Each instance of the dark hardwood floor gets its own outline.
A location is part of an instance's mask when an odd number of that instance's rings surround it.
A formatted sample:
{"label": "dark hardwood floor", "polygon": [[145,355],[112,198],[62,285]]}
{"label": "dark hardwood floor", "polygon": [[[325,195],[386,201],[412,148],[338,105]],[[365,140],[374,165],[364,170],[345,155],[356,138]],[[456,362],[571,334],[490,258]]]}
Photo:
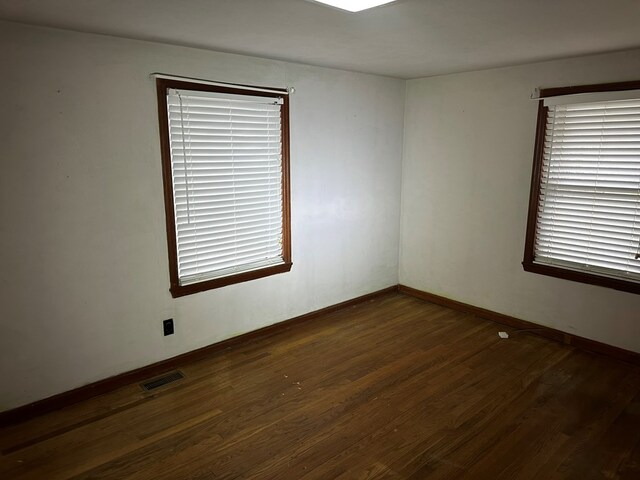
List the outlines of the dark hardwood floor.
{"label": "dark hardwood floor", "polygon": [[431,479],[640,479],[640,368],[520,332],[502,341],[496,332],[512,329],[403,295],[393,294],[307,322],[297,327],[181,367],[187,378],[147,394],[136,384],[0,431],[0,479],[198,479],[283,479],[288,480]]}

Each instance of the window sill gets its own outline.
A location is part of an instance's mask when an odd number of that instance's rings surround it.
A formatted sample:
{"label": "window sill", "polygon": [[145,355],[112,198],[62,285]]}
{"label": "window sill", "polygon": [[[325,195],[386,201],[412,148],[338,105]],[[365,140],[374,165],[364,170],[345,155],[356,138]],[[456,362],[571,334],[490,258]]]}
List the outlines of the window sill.
{"label": "window sill", "polygon": [[292,266],[290,261],[285,263],[266,267],[250,271],[227,276],[187,285],[178,285],[172,284],[170,290],[172,297],[176,298],[218,288],[233,284],[240,283],[290,271]]}

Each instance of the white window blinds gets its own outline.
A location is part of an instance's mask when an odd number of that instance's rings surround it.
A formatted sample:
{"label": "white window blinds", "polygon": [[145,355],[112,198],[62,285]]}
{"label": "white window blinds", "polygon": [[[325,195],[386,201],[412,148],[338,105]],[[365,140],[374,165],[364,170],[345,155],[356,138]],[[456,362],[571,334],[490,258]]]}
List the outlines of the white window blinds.
{"label": "white window blinds", "polygon": [[283,263],[282,130],[281,98],[255,95],[240,95],[200,91],[167,89],[167,100],[178,271],[180,284],[185,285]]}
{"label": "white window blinds", "polygon": [[557,105],[549,106],[545,135],[540,196],[534,253],[536,263],[562,267],[640,283],[640,99],[625,100]]}

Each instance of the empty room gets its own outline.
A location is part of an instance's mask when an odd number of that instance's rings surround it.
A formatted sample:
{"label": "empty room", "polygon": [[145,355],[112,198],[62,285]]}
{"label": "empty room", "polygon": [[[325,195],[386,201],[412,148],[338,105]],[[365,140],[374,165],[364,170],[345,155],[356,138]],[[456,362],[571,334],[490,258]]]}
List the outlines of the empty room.
{"label": "empty room", "polygon": [[2,480],[160,479],[333,480],[551,480],[640,479],[640,4],[633,0],[0,0],[1,259],[0,318],[0,474]]}

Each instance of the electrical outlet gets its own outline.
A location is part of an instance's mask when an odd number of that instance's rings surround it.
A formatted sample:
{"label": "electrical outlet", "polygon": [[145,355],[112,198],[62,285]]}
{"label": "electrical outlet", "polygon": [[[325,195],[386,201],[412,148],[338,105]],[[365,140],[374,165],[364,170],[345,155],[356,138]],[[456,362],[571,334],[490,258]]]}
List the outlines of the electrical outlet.
{"label": "electrical outlet", "polygon": [[164,336],[166,336],[174,334],[174,324],[173,319],[168,319],[163,321],[163,328]]}

